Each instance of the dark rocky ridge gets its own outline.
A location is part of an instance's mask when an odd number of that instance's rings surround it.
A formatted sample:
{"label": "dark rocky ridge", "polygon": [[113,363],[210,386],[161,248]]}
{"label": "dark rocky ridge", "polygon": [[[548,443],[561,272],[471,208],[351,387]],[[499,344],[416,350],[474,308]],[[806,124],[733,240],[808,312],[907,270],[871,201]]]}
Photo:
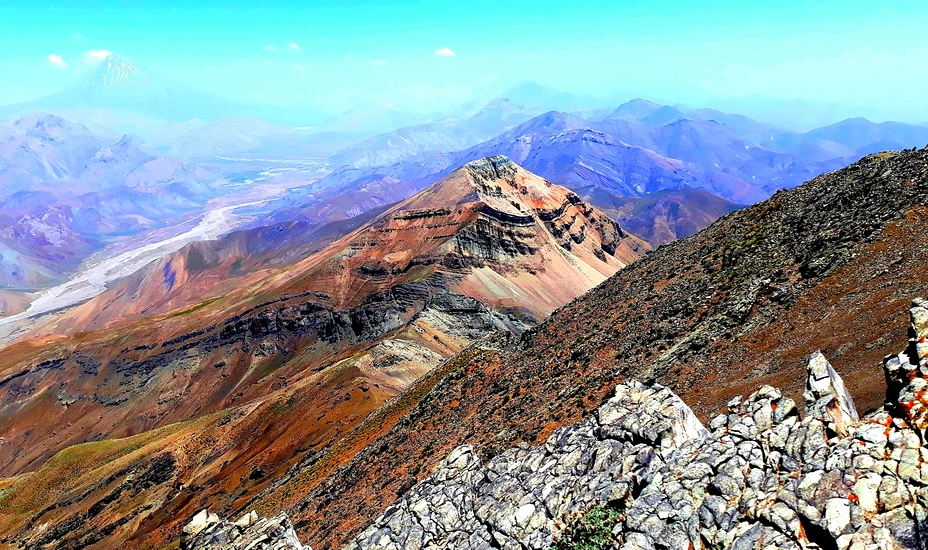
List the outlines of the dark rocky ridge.
{"label": "dark rocky ridge", "polygon": [[630,378],[663,383],[682,396],[698,414],[711,414],[732,397],[767,382],[793,389],[802,384],[807,356],[820,347],[841,364],[848,386],[863,411],[882,405],[884,392],[880,375],[872,368],[884,352],[901,342],[903,305],[912,295],[928,292],[928,278],[921,267],[928,263],[928,149],[873,155],[844,170],[826,174],[794,190],[780,192],[766,202],[729,215],[696,236],[662,247],[560,310],[517,342],[504,342],[457,359],[456,369],[385,436],[358,454],[352,462],[310,491],[291,510],[299,533],[316,548],[333,548],[345,543],[435,463],[435,450],[447,451],[469,442],[483,458],[495,456],[519,441],[543,442],[556,426],[579,419],[610,392],[617,382]]}
{"label": "dark rocky ridge", "polygon": [[[208,357],[221,350],[224,363],[232,364],[242,357],[259,357],[280,356],[284,361],[302,349],[301,341],[310,340],[314,349],[335,350],[378,339],[412,321],[424,312],[439,311],[460,319],[462,324],[471,328],[467,337],[478,338],[493,330],[502,329],[520,333],[526,328],[523,323],[494,312],[480,301],[444,291],[440,281],[401,284],[370,295],[358,306],[342,310],[326,304],[326,297],[318,295],[295,296],[273,301],[233,317],[221,324],[176,337],[159,345],[123,349],[118,355],[103,362],[80,352],[64,357],[53,359],[4,377],[0,382],[0,387],[12,397],[39,392],[49,371],[66,369],[69,365],[93,365],[92,369],[80,368],[87,377],[111,374],[117,383],[96,385],[90,394],[77,389],[58,388],[57,400],[70,405],[88,400],[109,408],[125,404],[145,389],[154,372],[184,368],[188,357]],[[18,458],[14,451],[9,460]]]}
{"label": "dark rocky ridge", "polygon": [[[287,340],[299,337],[312,337],[321,346],[348,345],[374,339],[403,324],[428,304],[430,290],[426,284],[407,284],[398,286],[370,296],[359,306],[345,310],[340,310],[327,305],[317,296],[302,296],[282,299],[229,319],[224,323],[179,336],[154,347],[138,346],[134,349],[124,349],[118,356],[107,363],[106,367],[130,381],[122,381],[116,390],[127,398],[137,386],[143,386],[148,375],[157,370],[170,367],[173,363],[187,356],[188,349],[205,354],[217,349],[235,347],[238,352],[247,354],[266,344],[281,346],[278,351],[284,354]],[[8,391],[29,392],[31,387],[39,384],[48,368],[64,368],[68,362],[97,361],[92,357],[79,354],[46,361],[0,383],[0,387],[8,385]],[[104,399],[102,395],[94,395],[95,400]],[[158,349],[153,355],[150,349]]]}
{"label": "dark rocky ridge", "polygon": [[[319,342],[320,346],[350,345],[344,341],[362,343],[351,350],[367,349],[377,369],[387,371],[398,368],[414,354],[417,361],[439,362],[442,358],[434,352],[393,339],[397,329],[390,324],[400,319],[400,328],[422,325],[442,328],[441,339],[470,342],[494,331],[524,332],[526,324],[490,309],[479,300],[419,284],[393,289],[371,297],[370,303],[383,305],[383,310],[335,310],[312,303],[292,304],[274,303],[270,309],[259,308],[228,323],[227,327],[239,324],[241,328],[220,339],[223,329],[178,340],[153,360],[109,364],[103,368],[115,369],[118,374],[117,394],[76,395],[56,387],[58,400],[69,406],[80,406],[89,399],[110,407],[131,407],[138,392],[143,392],[153,371],[161,369],[180,370],[188,350],[204,357],[214,349],[229,350],[225,360],[214,365],[212,376],[217,377],[241,354],[269,358],[294,355],[288,344],[301,335],[300,330],[317,331],[322,318],[324,325],[340,329],[329,333],[334,342]],[[222,488],[190,482],[195,472],[188,461],[191,456],[213,466],[230,451],[227,443],[223,443],[221,433],[251,418],[258,424],[246,429],[251,433],[232,440],[234,446],[265,448],[260,432],[272,433],[282,427],[261,425],[251,404],[229,407],[201,436],[209,446],[200,452],[177,448],[149,458],[144,455],[105,478],[95,479],[80,490],[63,493],[26,520],[18,536],[0,536],[0,547],[77,549],[100,543],[103,548],[113,547],[112,534],[127,524],[136,523],[148,529],[159,526],[157,518],[174,512],[207,491],[223,492]],[[259,455],[250,463],[251,473],[240,478],[235,497],[245,493],[247,487],[275,481],[272,472],[282,475],[281,462],[313,463],[320,449],[309,446],[292,450],[293,455],[267,459]],[[269,550],[300,548],[281,544],[279,538],[285,536],[290,522],[275,518],[239,527],[248,532],[236,532],[235,540]],[[275,413],[312,417],[326,414],[326,403],[339,403],[336,399],[304,405],[293,395],[266,405]],[[228,536],[208,531],[211,548],[227,548]],[[63,367],[66,361],[90,361],[90,357],[79,356],[44,364],[44,370]],[[59,521],[47,521],[61,509],[78,509],[80,513],[68,514]],[[10,496],[0,490],[0,517],[11,509],[3,497]],[[350,386],[341,385],[337,398],[349,401]],[[375,383],[361,383],[362,395],[377,390]],[[219,475],[212,480],[219,487],[225,480]],[[203,499],[212,506],[220,499]],[[287,321],[268,314],[274,312]],[[313,332],[318,340],[324,335]]]}

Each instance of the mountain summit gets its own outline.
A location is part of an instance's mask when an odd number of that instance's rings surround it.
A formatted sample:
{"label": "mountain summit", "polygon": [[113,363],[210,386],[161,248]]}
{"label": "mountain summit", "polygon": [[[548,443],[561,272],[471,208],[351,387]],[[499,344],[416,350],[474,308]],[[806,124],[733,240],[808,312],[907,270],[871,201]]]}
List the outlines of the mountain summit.
{"label": "mountain summit", "polygon": [[151,87],[152,83],[147,73],[138,66],[127,59],[115,54],[110,54],[91,72],[83,77],[75,88],[91,93],[98,93],[104,90],[110,90],[122,87],[141,88]]}
{"label": "mountain summit", "polygon": [[[316,227],[292,222],[232,233],[221,240],[195,243],[120,281],[95,298],[54,319],[56,333],[82,332],[79,338],[24,340],[5,349],[0,359],[0,404],[17,403],[0,409],[0,470],[43,484],[62,473],[55,454],[81,442],[94,458],[98,450],[118,448],[104,467],[80,479],[70,475],[68,489],[26,501],[34,488],[26,482],[0,494],[0,513],[13,510],[0,527],[0,544],[13,537],[31,548],[99,541],[102,547],[126,547],[132,539],[170,543],[190,515],[219,503],[232,508],[258,495],[273,480],[330,448],[361,448],[380,434],[379,429],[357,433],[354,428],[421,377],[444,377],[445,360],[492,333],[518,335],[537,320],[585,292],[648,251],[649,247],[570,191],[529,172],[504,156],[473,160],[407,200],[351,220]],[[76,530],[64,520],[91,501],[98,502]],[[135,502],[157,503],[141,513]],[[55,526],[37,532],[38,519]],[[84,495],[67,503],[57,497],[63,495]],[[114,494],[113,486],[125,483],[125,492]],[[319,467],[338,466],[341,458]]]}
{"label": "mountain summit", "polygon": [[37,99],[0,108],[0,116],[19,116],[37,112],[50,112],[74,120],[91,122],[95,124],[115,124],[124,134],[127,129],[113,121],[124,121],[127,116],[113,116],[130,114],[132,119],[139,118],[149,123],[176,122],[195,120],[211,120],[228,116],[253,116],[277,123],[292,124],[318,120],[318,114],[311,109],[284,109],[263,105],[240,103],[204,92],[160,74],[117,54],[110,54],[95,68],[70,87]]}
{"label": "mountain summit", "polygon": [[[205,243],[167,258],[75,311],[62,317],[57,330],[72,318],[82,319],[74,327],[83,330],[97,328],[114,319],[145,312],[147,316],[197,304],[222,287],[235,302],[245,303],[258,294],[266,300],[309,293],[325,296],[326,303],[340,309],[356,307],[367,296],[401,284],[424,281],[438,288],[479,299],[499,309],[522,310],[538,320],[645,254],[651,248],[564,187],[550,183],[501,155],[469,162],[440,181],[404,201],[354,219],[323,226],[303,234],[291,224],[283,223],[252,232],[240,232],[213,244]],[[240,295],[246,281],[268,266],[275,266],[274,276],[262,276],[261,291]],[[173,284],[165,286],[163,273],[174,273]],[[207,259],[191,261],[191,254]],[[327,235],[325,244],[320,244],[320,235]]]}
{"label": "mountain summit", "polygon": [[[580,200],[577,195],[526,170],[503,155],[471,161],[442,180],[386,211],[365,229],[350,236],[351,243],[339,244],[352,252],[332,256],[333,271],[354,270],[363,277],[339,278],[338,285],[315,289],[346,298],[357,294],[356,286],[385,276],[389,280],[419,273],[418,277],[441,277],[454,291],[499,305],[525,307],[542,317],[643,255],[649,246],[622,229],[604,214]],[[298,285],[288,292],[312,290]]]}

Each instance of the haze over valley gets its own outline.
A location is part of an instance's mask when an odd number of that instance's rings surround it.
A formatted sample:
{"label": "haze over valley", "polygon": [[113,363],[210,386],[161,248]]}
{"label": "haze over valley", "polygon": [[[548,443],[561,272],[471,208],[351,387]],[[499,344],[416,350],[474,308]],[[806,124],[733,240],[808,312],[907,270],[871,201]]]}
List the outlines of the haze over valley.
{"label": "haze over valley", "polygon": [[272,6],[230,5],[0,7],[0,138],[0,549],[388,549],[924,548],[928,518],[928,406],[922,387],[928,374],[928,251],[928,107],[922,98],[925,14],[914,5],[849,7],[830,2],[775,6],[579,2],[578,6],[482,3],[472,8],[361,1]]}

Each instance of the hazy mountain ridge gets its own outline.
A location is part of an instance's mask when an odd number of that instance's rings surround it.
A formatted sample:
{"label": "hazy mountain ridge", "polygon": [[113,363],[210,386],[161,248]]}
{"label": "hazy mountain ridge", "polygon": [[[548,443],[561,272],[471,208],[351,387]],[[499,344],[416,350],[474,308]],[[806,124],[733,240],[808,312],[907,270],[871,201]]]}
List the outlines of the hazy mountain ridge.
{"label": "hazy mountain ridge", "polygon": [[463,120],[406,127],[365,140],[341,151],[331,159],[334,165],[361,169],[392,164],[410,158],[433,152],[438,153],[463,149],[487,140],[502,132],[531,118],[531,111],[504,98],[498,98]]}
{"label": "hazy mountain ridge", "polygon": [[0,257],[0,286],[36,288],[46,285],[72,270],[107,238],[151,228],[168,219],[204,206],[206,200],[216,194],[215,176],[202,168],[182,160],[159,157],[149,145],[129,135],[112,141],[55,115],[35,115],[0,126],[0,200],[4,201],[0,217],[4,221],[0,241],[4,252]]}
{"label": "hazy mountain ridge", "polygon": [[299,107],[278,107],[271,105],[243,103],[200,91],[191,86],[163,76],[119,55],[111,54],[73,85],[50,95],[33,100],[0,107],[0,117],[18,118],[38,112],[49,112],[96,127],[111,133],[131,133],[141,135],[162,145],[174,142],[186,131],[223,117],[254,117],[273,123],[293,126],[317,124],[324,118],[319,109]]}
{"label": "hazy mountain ridge", "polygon": [[[445,167],[488,154],[506,154],[556,182],[569,186],[585,178],[583,164],[622,165],[621,158],[629,154],[622,146],[638,147],[654,153],[652,157],[640,159],[632,163],[640,171],[672,167],[678,174],[668,181],[643,183],[620,170],[603,175],[604,188],[613,187],[625,195],[636,196],[682,184],[705,189],[733,202],[750,203],[767,197],[778,189],[791,187],[820,173],[841,167],[861,156],[858,152],[884,144],[918,146],[925,131],[919,127],[893,124],[879,125],[869,123],[867,131],[857,131],[874,140],[862,145],[859,140],[852,147],[840,141],[846,139],[841,129],[800,134],[738,116],[707,109],[683,111],[638,100],[618,108],[612,115],[598,119],[584,119],[571,115],[553,112],[540,115],[486,142],[458,152],[434,150],[426,154],[410,152],[406,162],[367,167],[348,164],[331,175],[341,186],[375,172],[413,181],[425,181],[438,176]],[[587,152],[582,142],[595,141],[598,134],[599,151]],[[373,140],[354,147],[354,156],[360,146],[381,147],[382,141]],[[341,159],[337,154],[332,160],[337,167]],[[427,158],[445,156],[447,161]]]}
{"label": "hazy mountain ridge", "polygon": [[[895,123],[874,124],[860,118],[803,133],[716,110],[674,107],[637,99],[589,118],[558,112],[543,113],[483,143],[457,151],[450,150],[464,143],[457,125],[407,127],[357,144],[332,158],[333,172],[321,180],[301,204],[297,198],[274,219],[292,217],[317,222],[356,214],[364,209],[402,199],[407,191],[421,189],[463,163],[494,154],[504,154],[554,182],[583,193],[604,209],[616,201],[685,187],[700,189],[737,204],[750,204],[823,173],[840,168],[873,151],[924,145],[928,140],[924,127]],[[695,228],[702,229],[715,218],[707,211],[699,211],[700,200],[684,206],[701,222]],[[522,117],[529,109],[507,98],[495,101],[497,107],[506,106]],[[648,234],[665,231],[656,244],[674,233],[653,227],[642,231]],[[370,181],[393,181],[394,188],[370,187]],[[352,197],[340,207],[339,196]],[[323,210],[313,204],[331,204]],[[686,192],[676,198],[684,201]]]}

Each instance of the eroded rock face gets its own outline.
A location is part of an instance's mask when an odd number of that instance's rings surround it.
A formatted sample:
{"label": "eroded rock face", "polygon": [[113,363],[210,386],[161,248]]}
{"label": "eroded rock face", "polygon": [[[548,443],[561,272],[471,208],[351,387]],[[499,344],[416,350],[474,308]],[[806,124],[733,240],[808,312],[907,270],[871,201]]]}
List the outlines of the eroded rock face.
{"label": "eroded rock face", "polygon": [[286,514],[282,513],[272,518],[258,518],[257,514],[253,511],[243,516],[235,522],[225,521],[203,509],[184,527],[180,545],[180,550],[313,550],[309,547],[301,545],[294,530],[293,526]]}
{"label": "eroded rock face", "polygon": [[928,300],[919,298],[914,300],[910,309],[911,325],[909,331],[909,344],[903,353],[887,356],[884,360],[886,380],[888,389],[887,396],[887,407],[896,408],[897,414],[907,419],[914,429],[918,430],[923,442],[928,432],[928,398],[925,394],[928,374]]}
{"label": "eroded rock face", "polygon": [[912,307],[912,339],[909,352],[886,359],[886,376],[891,381],[888,407],[860,419],[840,378],[821,353],[810,358],[806,417],[801,418],[795,403],[770,386],[731,402],[726,413],[713,418],[706,431],[681,400],[666,388],[627,382],[588,420],[556,431],[542,447],[513,449],[482,465],[468,445],[457,449],[440,464],[432,476],[411,489],[348,546],[349,550],[443,548],[548,549],[574,520],[594,506],[605,506],[621,514],[612,532],[612,547],[624,550],[710,548],[924,548],[928,543],[928,448],[922,445],[926,407],[920,390],[924,387],[928,302],[918,300]]}

